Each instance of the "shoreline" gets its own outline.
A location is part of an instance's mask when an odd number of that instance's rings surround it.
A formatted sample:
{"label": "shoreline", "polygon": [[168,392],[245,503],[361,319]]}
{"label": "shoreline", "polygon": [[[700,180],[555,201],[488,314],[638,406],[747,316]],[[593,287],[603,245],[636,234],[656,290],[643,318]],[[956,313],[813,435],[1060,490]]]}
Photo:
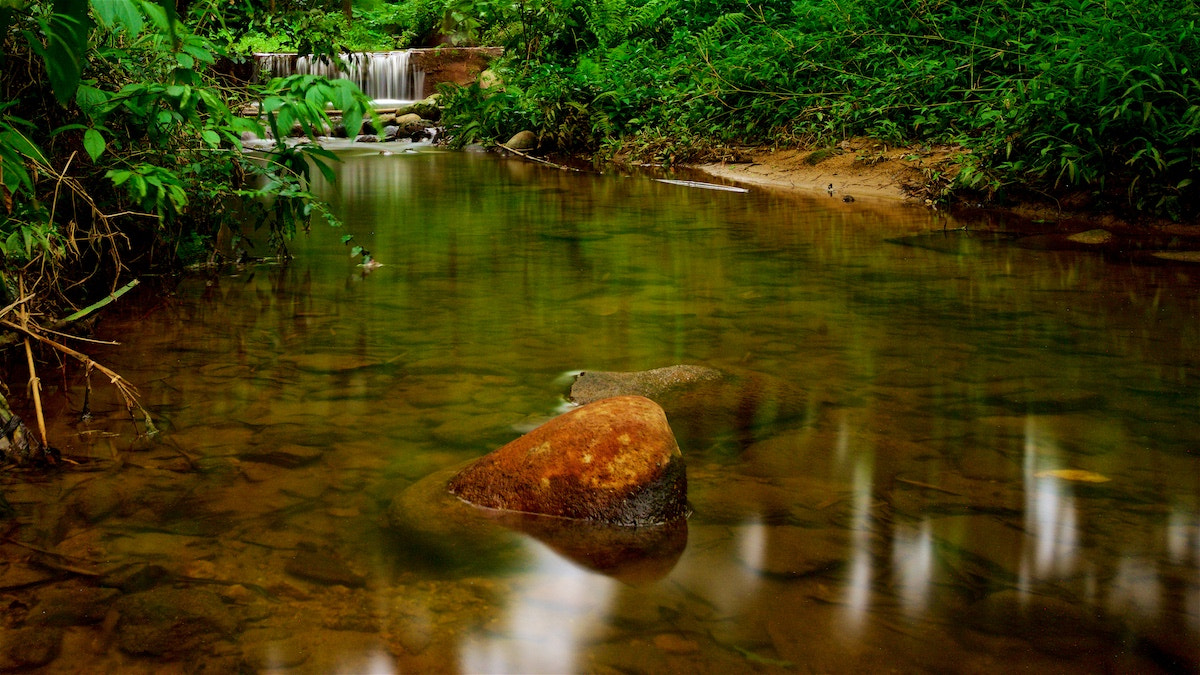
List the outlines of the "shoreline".
{"label": "shoreline", "polygon": [[1018,200],[1009,205],[939,204],[940,190],[949,186],[961,167],[958,158],[970,152],[958,146],[896,147],[868,139],[848,139],[830,149],[786,149],[758,148],[747,150],[747,161],[698,163],[689,168],[715,178],[785,192],[809,194],[825,194],[851,201],[860,197],[944,210],[955,216],[1005,222],[1005,227],[1028,232],[1070,234],[1099,229],[1109,230],[1124,240],[1143,238],[1149,240],[1172,237],[1195,240],[1200,239],[1198,223],[1176,222],[1161,219],[1131,220],[1113,211],[1097,211],[1075,208],[1070,196],[1064,196],[1062,202]]}

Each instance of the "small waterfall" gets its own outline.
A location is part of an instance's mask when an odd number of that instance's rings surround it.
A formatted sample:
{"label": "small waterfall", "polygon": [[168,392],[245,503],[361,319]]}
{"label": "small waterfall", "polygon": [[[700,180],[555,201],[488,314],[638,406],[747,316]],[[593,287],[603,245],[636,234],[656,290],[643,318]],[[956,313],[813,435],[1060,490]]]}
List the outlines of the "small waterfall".
{"label": "small waterfall", "polygon": [[396,102],[409,102],[423,98],[425,74],[410,67],[410,51],[400,51],[342,54],[340,58],[344,68],[333,62],[315,57],[281,53],[267,53],[254,55],[261,71],[269,72],[272,77],[284,77],[294,74],[309,74],[325,76],[331,79],[351,79],[377,104]]}

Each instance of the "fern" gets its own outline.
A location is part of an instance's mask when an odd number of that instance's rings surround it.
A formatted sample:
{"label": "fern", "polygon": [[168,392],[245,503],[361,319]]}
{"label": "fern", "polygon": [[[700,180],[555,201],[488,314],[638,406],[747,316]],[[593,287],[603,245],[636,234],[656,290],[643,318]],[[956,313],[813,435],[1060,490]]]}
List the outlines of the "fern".
{"label": "fern", "polygon": [[741,12],[721,14],[712,24],[694,36],[695,43],[701,52],[707,53],[720,45],[721,40],[730,32],[736,31],[740,32],[741,27],[749,21],[749,17]]}

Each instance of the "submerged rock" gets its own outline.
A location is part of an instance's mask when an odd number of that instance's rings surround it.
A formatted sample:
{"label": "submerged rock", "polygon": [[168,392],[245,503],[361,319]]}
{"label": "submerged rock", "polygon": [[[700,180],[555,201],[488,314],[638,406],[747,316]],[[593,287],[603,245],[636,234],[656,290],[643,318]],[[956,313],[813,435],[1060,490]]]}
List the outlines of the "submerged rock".
{"label": "submerged rock", "polygon": [[20,628],[0,629],[0,671],[5,672],[34,668],[48,664],[58,656],[64,632],[58,628],[49,628],[44,625]]}
{"label": "submerged rock", "polygon": [[465,501],[488,508],[600,522],[625,526],[644,526],[670,522],[687,516],[686,477],[682,455],[661,407],[642,396],[623,396],[595,401],[556,418],[471,464],[449,481],[449,491]]}
{"label": "submerged rock", "polygon": [[63,587],[48,589],[38,597],[38,603],[32,611],[28,620],[31,624],[63,627],[98,623],[104,619],[113,602],[120,594],[116,589],[91,587],[73,583]]}
{"label": "submerged rock", "polygon": [[119,645],[123,651],[133,654],[145,654],[175,658],[205,647],[217,640],[231,638],[238,624],[237,618],[232,615],[218,596],[208,591],[191,589],[156,588],[152,590],[119,598],[114,605],[121,617],[117,625]]}
{"label": "submerged rock", "polygon": [[285,566],[285,571],[293,576],[323,585],[341,585],[350,588],[360,588],[366,585],[366,577],[350,569],[344,561],[334,555],[314,550],[301,549],[294,552]]}

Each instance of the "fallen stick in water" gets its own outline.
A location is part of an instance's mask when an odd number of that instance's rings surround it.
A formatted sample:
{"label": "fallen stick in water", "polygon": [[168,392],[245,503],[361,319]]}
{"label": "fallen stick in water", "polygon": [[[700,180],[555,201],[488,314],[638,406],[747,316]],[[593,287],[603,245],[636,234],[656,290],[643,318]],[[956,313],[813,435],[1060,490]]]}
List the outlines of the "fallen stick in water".
{"label": "fallen stick in water", "polygon": [[659,182],[669,184],[695,188],[717,190],[744,193],[749,192],[749,189],[733,186],[696,181],[692,181],[668,179],[653,179]]}
{"label": "fallen stick in water", "polygon": [[535,157],[509,147],[503,144],[497,144],[497,146],[528,160],[552,166],[561,170],[580,172],[583,172],[579,169],[558,164],[550,161]]}

